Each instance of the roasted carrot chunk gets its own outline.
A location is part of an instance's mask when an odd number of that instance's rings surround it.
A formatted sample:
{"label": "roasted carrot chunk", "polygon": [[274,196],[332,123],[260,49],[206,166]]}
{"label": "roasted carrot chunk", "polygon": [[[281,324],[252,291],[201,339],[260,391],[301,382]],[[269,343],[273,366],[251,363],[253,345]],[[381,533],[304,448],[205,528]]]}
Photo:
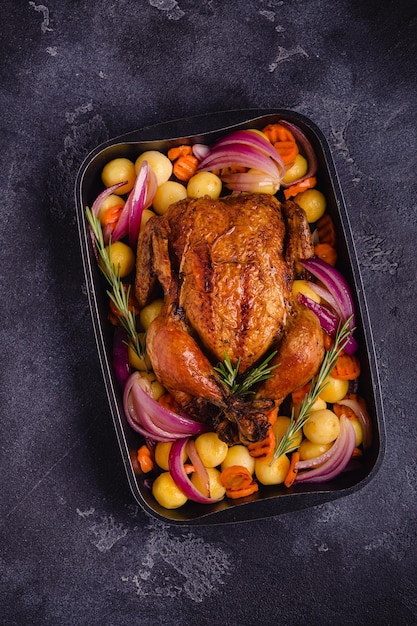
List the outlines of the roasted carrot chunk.
{"label": "roasted carrot chunk", "polygon": [[275,433],[270,425],[266,438],[258,442],[247,444],[247,448],[251,457],[255,458],[264,458],[271,454],[275,448],[276,440]]}
{"label": "roasted carrot chunk", "polygon": [[319,243],[314,246],[314,252],[315,256],[333,266],[335,266],[337,262],[337,252],[334,246],[332,246],[328,243]]}
{"label": "roasted carrot chunk", "polygon": [[154,463],[152,457],[151,451],[149,449],[146,445],[142,445],[138,450],[137,455],[137,459],[141,468],[142,472],[147,473],[151,471],[154,467]]}
{"label": "roasted carrot chunk", "polygon": [[295,138],[293,134],[290,130],[278,123],[273,123],[275,124],[270,124],[264,127],[262,131],[268,138],[271,143],[274,144],[277,142],[281,142],[288,141],[296,144]]}
{"label": "roasted carrot chunk", "polygon": [[299,152],[297,144],[293,141],[276,141],[273,145],[283,161],[284,165],[289,166],[293,164]]}
{"label": "roasted carrot chunk", "polygon": [[335,248],[336,242],[336,235],[333,221],[331,217],[327,212],[318,220],[316,227],[319,240],[320,243],[327,243]]}
{"label": "roasted carrot chunk", "polygon": [[337,359],[336,364],[332,371],[331,370],[331,375],[335,378],[343,380],[354,380],[359,377],[361,369],[359,359],[354,355],[350,355],[342,352]]}
{"label": "roasted carrot chunk", "polygon": [[188,145],[182,145],[180,146],[174,147],[168,150],[167,155],[170,160],[173,161],[177,160],[179,157],[192,154],[192,147]]}
{"label": "roasted carrot chunk", "polygon": [[191,154],[181,156],[174,162],[173,167],[173,172],[177,179],[186,182],[194,175],[197,169],[199,163],[197,158]]}
{"label": "roasted carrot chunk", "polygon": [[300,193],[316,186],[317,182],[316,177],[312,176],[305,179],[291,186],[284,190],[284,196],[287,200],[294,197]]}

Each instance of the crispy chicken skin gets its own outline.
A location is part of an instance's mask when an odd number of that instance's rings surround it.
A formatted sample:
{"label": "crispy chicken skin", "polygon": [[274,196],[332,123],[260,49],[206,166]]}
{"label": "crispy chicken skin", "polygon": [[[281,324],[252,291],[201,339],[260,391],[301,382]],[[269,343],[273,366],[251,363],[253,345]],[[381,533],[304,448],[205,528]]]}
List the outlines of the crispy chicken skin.
{"label": "crispy chicken skin", "polygon": [[[239,440],[245,442],[261,440],[265,435],[268,425],[265,409],[281,402],[286,395],[309,380],[317,371],[323,356],[320,326],[315,315],[293,303],[292,294],[292,280],[303,272],[298,259],[312,257],[313,251],[309,227],[302,209],[292,202],[281,204],[276,198],[266,194],[236,194],[217,200],[209,198],[187,199],[172,205],[164,216],[150,219],[138,241],[135,290],[139,305],[143,306],[151,300],[156,286],[161,285],[164,295],[164,306],[160,315],[151,325],[147,333],[147,350],[157,377],[182,405],[211,405],[214,425],[221,437],[229,442]],[[242,374],[273,349],[279,351],[274,360],[281,364],[273,371],[279,373],[259,387],[255,400],[232,397],[212,366],[228,355],[234,367],[239,362],[239,370]]]}

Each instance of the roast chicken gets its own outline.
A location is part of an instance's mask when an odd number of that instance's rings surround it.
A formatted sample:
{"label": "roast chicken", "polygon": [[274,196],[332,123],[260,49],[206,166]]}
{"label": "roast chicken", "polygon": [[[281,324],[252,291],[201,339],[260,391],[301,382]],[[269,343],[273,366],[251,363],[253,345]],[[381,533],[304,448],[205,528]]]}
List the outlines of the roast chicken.
{"label": "roast chicken", "polygon": [[[280,203],[275,197],[265,194],[234,194],[217,200],[208,197],[182,200],[170,206],[165,216],[151,217],[138,240],[135,292],[139,306],[144,306],[162,291],[164,302],[161,313],[151,324],[146,335],[146,349],[156,376],[185,412],[200,420],[209,420],[221,439],[231,444],[239,441],[245,443],[263,440],[269,426],[267,412],[276,405],[280,405],[289,393],[309,381],[317,372],[324,355],[322,332],[316,315],[295,302],[292,295],[293,280],[304,275],[299,260],[314,255],[310,231],[303,209],[293,202]],[[268,365],[274,366],[271,377],[259,384],[252,394],[241,396],[232,394],[214,368],[227,357],[242,375],[273,351],[277,352]]]}

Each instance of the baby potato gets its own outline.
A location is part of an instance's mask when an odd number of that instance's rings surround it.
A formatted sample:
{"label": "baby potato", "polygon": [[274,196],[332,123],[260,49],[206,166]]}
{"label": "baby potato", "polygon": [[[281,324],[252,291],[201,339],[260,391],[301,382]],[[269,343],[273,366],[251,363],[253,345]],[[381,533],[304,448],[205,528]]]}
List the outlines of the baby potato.
{"label": "baby potato", "polygon": [[326,402],[331,404],[336,403],[340,400],[344,398],[348,392],[349,385],[348,381],[335,378],[330,375],[323,381],[323,388],[320,392],[319,396]]}
{"label": "baby potato", "polygon": [[149,150],[141,154],[135,161],[134,168],[137,176],[142,163],[146,160],[150,169],[155,173],[157,184],[159,186],[168,181],[172,173],[173,167],[171,162],[167,156],[160,152],[155,150]]}
{"label": "baby potato", "polygon": [[135,264],[135,256],[133,250],[126,244],[120,241],[116,241],[107,247],[106,250],[109,256],[110,263],[114,266],[116,272],[119,271],[120,278],[125,277],[131,273]]}
{"label": "baby potato", "polygon": [[[272,428],[275,434],[277,441],[279,442],[285,434],[287,430],[290,423],[290,418],[286,416],[279,415],[276,421],[273,425]],[[291,446],[297,446],[301,443],[302,437],[302,433],[298,432],[291,438],[289,442]]]}
{"label": "baby potato", "polygon": [[293,295],[296,300],[297,298],[297,294],[300,293],[314,301],[320,303],[321,299],[319,295],[310,287],[307,280],[303,279],[297,279],[293,281],[292,290]]}
{"label": "baby potato", "polygon": [[[220,480],[220,474],[219,470],[213,467],[207,467],[207,471],[209,479],[209,491],[210,497],[215,499],[224,497],[226,490],[222,484]],[[191,476],[191,482],[201,493],[206,494],[203,486],[199,475],[195,471]]]}
{"label": "baby potato", "polygon": [[206,195],[214,199],[219,198],[222,190],[222,182],[220,178],[211,172],[202,171],[197,173],[189,179],[187,186],[187,193],[189,197],[196,198],[202,197]]}
{"label": "baby potato", "polygon": [[304,156],[298,153],[293,164],[286,172],[282,180],[286,184],[291,184],[300,178],[304,176],[307,172],[308,167],[308,163]]}
{"label": "baby potato", "polygon": [[[155,449],[155,462],[161,469],[165,470],[169,470],[169,456],[173,443],[174,442],[157,442]],[[182,459],[183,465],[187,460],[187,454],[186,447],[183,447]]]}
{"label": "baby potato", "polygon": [[169,180],[157,187],[153,200],[153,207],[156,213],[160,215],[164,215],[170,205],[187,197],[187,190],[185,186],[178,182]]}
{"label": "baby potato", "polygon": [[155,479],[152,485],[152,494],[160,505],[168,509],[175,509],[181,507],[186,503],[188,498],[177,486],[169,472],[163,472]]}
{"label": "baby potato", "polygon": [[268,456],[269,457],[255,459],[255,475],[259,482],[265,485],[271,485],[283,483],[288,473],[290,462],[289,458],[284,454],[271,463],[272,455]]}
{"label": "baby potato", "polygon": [[226,456],[221,465],[221,471],[231,466],[237,465],[245,467],[252,475],[255,469],[255,460],[250,454],[247,447],[241,444],[237,444],[230,447],[227,452]]}
{"label": "baby potato", "polygon": [[327,444],[333,442],[338,437],[340,430],[340,424],[339,419],[335,413],[328,409],[321,409],[323,410],[313,411],[303,427],[303,432],[306,438],[310,441],[317,444]]}
{"label": "baby potato", "polygon": [[163,303],[163,299],[156,299],[142,309],[139,316],[140,322],[145,332],[149,327],[151,323],[159,314],[161,310]]}
{"label": "baby potato", "polygon": [[115,209],[119,207],[123,208],[126,202],[119,196],[115,194],[111,194],[102,202],[99,211],[98,216],[103,227],[105,224],[105,218],[107,211],[111,209]]}
{"label": "baby potato", "polygon": [[326,208],[326,199],[323,193],[316,189],[308,189],[295,196],[294,201],[297,204],[303,209],[306,214],[307,220],[310,224],[317,221],[324,215]]}
{"label": "baby potato", "polygon": [[204,466],[208,468],[212,467],[216,467],[222,463],[226,457],[228,450],[228,445],[219,438],[216,432],[209,432],[200,434],[195,440],[195,445],[198,453]]}
{"label": "baby potato", "polygon": [[304,439],[300,445],[298,450],[300,455],[300,460],[309,460],[317,457],[325,453],[333,444],[332,442],[325,444],[312,443],[309,439]]}
{"label": "baby potato", "polygon": [[135,167],[133,162],[126,158],[117,158],[108,162],[103,168],[101,176],[103,184],[107,187],[126,181],[126,184],[115,190],[114,194],[119,195],[123,195],[129,193],[133,187],[136,179]]}

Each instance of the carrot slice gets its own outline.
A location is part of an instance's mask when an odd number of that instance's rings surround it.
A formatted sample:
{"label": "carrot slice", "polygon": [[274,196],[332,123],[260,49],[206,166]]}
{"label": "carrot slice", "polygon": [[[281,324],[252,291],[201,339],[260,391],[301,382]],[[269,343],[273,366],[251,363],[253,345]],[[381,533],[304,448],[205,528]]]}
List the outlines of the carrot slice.
{"label": "carrot slice", "polygon": [[317,177],[311,176],[291,186],[284,190],[284,195],[287,200],[308,189],[316,187],[317,181]]}
{"label": "carrot slice", "polygon": [[294,451],[291,456],[290,466],[286,477],[284,481],[284,485],[288,488],[291,487],[295,480],[298,473],[298,468],[297,470],[296,465],[300,459],[300,454],[298,451]]}
{"label": "carrot slice", "polygon": [[276,150],[280,156],[285,166],[291,166],[294,162],[299,152],[297,144],[293,141],[278,141],[273,144]]}
{"label": "carrot slice", "polygon": [[246,497],[250,495],[251,495],[259,490],[259,488],[258,484],[254,481],[253,481],[250,486],[237,490],[226,490],[226,496],[232,499],[236,499]]}
{"label": "carrot slice", "polygon": [[173,172],[176,177],[180,180],[186,182],[194,175],[197,169],[199,163],[197,158],[191,154],[187,154],[179,157],[174,163],[173,168]]}
{"label": "carrot slice", "polygon": [[258,491],[259,487],[256,481],[254,481],[250,472],[246,467],[238,465],[226,467],[221,473],[220,478],[221,483],[225,488],[227,497],[235,499],[248,496]]}
{"label": "carrot slice", "polygon": [[192,154],[192,147],[188,145],[182,145],[180,146],[174,147],[168,150],[167,155],[170,160],[173,161],[177,160],[179,157]]}
{"label": "carrot slice", "polygon": [[273,124],[269,124],[262,129],[262,131],[268,138],[271,143],[274,144],[277,142],[289,141],[296,144],[295,138],[293,134],[290,130],[278,123]]}

